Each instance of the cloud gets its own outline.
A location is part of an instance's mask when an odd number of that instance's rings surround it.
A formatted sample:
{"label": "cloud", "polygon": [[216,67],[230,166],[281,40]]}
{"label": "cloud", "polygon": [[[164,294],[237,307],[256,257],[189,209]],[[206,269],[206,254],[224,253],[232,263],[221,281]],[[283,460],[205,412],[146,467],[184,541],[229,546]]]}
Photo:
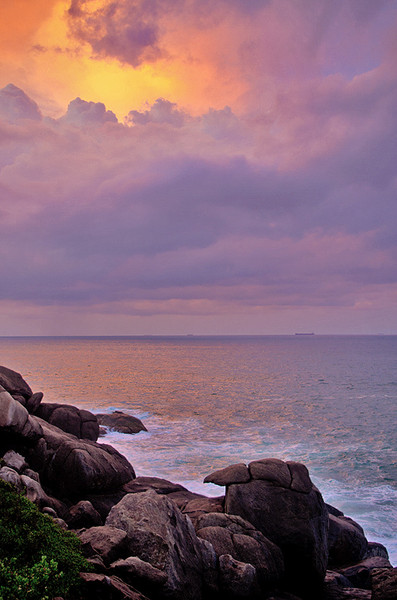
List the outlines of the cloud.
{"label": "cloud", "polygon": [[[52,315],[60,305],[70,314],[147,316],[251,314],[253,324],[259,314],[288,311],[292,314],[342,314],[344,324],[355,311],[364,323],[372,310],[394,318],[397,297],[396,188],[397,90],[392,43],[370,45],[360,60],[340,69],[337,28],[342,37],[341,46],[344,50],[370,32],[380,31],[388,5],[382,2],[376,11],[353,2],[330,4],[326,2],[267,2],[243,3],[205,2],[97,2],[74,0],[68,16],[75,36],[92,47],[95,56],[113,57],[136,68],[161,57],[167,66],[176,54],[191,73],[186,85],[202,74],[201,84],[211,89],[215,81],[229,101],[211,108],[210,102],[201,112],[179,104],[171,93],[141,107],[132,105],[124,124],[104,104],[75,98],[64,116],[56,120],[42,118],[38,106],[21,90],[12,88],[12,102],[3,90],[0,94],[0,179],[2,235],[0,241],[0,303],[46,307]],[[136,27],[152,32],[140,39]],[[348,41],[343,34],[349,27],[352,35]]]}
{"label": "cloud", "polygon": [[[69,10],[69,21],[71,30],[75,37],[84,42],[89,43],[95,55],[112,57],[136,67],[145,61],[153,61],[160,57],[161,51],[158,45],[157,3],[146,0],[129,2],[120,0],[113,2],[104,2],[98,8],[98,3],[90,0],[72,0]],[[163,4],[172,5],[172,3],[164,0]]]}
{"label": "cloud", "polygon": [[28,119],[38,121],[42,118],[38,105],[30,98],[25,93],[25,92],[11,83],[0,90],[0,117],[11,123],[15,123],[22,119]]}
{"label": "cloud", "polygon": [[95,124],[110,122],[118,122],[115,114],[111,111],[106,109],[105,105],[99,101],[98,103],[84,101],[78,97],[69,103],[67,112],[61,119],[66,122],[76,125]]}
{"label": "cloud", "polygon": [[166,123],[176,127],[181,127],[189,116],[183,111],[176,108],[177,104],[159,97],[152,106],[147,110],[141,111],[134,110],[130,111],[126,119],[126,122],[138,125],[145,125],[148,123]]}

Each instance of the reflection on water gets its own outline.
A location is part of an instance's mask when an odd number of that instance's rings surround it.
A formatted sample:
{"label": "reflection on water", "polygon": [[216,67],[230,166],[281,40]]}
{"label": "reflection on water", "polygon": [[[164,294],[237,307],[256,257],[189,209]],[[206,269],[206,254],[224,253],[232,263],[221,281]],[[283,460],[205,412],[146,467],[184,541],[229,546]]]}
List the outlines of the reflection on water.
{"label": "reflection on water", "polygon": [[139,473],[158,475],[177,481],[194,482],[191,486],[216,494],[220,490],[201,487],[202,478],[211,471],[233,462],[248,461],[265,456],[276,456],[305,462],[322,490],[343,503],[343,497],[351,496],[360,512],[362,505],[355,490],[360,489],[362,498],[367,497],[364,514],[372,499],[372,520],[368,517],[369,526],[375,528],[396,508],[396,479],[397,435],[395,424],[397,389],[396,381],[397,337],[393,336],[288,336],[270,337],[243,338],[178,337],[160,338],[0,338],[0,363],[21,372],[35,391],[44,390],[46,401],[70,403],[96,411],[120,409],[142,417],[150,432],[133,437],[111,434],[110,438],[129,458]]}

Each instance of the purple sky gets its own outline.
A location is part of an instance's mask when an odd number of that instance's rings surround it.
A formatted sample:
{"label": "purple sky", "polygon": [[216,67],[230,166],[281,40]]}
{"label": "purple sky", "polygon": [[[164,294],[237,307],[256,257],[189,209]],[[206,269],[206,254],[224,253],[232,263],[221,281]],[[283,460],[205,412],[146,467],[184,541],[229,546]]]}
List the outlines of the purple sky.
{"label": "purple sky", "polygon": [[[103,2],[103,10],[91,10],[90,0],[52,1],[71,10],[60,13],[80,63],[70,49],[42,48],[43,22],[26,47],[0,64],[0,220],[0,335],[263,334],[314,331],[318,333],[397,333],[397,1],[243,1],[117,2]],[[60,102],[51,65],[61,53],[76,77],[63,92],[70,105]],[[145,77],[154,73],[146,103],[134,98],[134,90],[123,88],[121,77]],[[101,86],[87,98],[79,66],[83,58],[90,69],[105,69]],[[38,61],[45,54],[51,76],[28,70],[26,60],[34,46]],[[180,55],[186,29],[191,34],[184,64]],[[120,101],[130,107],[120,116]],[[105,75],[112,64],[114,76]]]}

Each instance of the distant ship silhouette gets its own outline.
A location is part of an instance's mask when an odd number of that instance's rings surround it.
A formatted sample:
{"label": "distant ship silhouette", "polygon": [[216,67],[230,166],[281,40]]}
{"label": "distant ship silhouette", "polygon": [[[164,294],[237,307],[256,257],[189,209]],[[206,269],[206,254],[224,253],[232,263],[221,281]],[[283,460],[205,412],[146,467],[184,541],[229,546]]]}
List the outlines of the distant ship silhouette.
{"label": "distant ship silhouette", "polygon": [[311,336],[315,335],[314,332],[299,332],[294,334],[297,336]]}

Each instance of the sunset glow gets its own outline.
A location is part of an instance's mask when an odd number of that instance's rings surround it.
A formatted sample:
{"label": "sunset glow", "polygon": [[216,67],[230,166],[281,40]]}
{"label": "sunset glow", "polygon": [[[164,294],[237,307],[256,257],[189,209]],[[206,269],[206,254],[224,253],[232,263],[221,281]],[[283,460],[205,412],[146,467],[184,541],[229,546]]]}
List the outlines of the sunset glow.
{"label": "sunset glow", "polygon": [[396,1],[358,0],[215,0],[133,0],[17,0],[0,5],[0,174],[1,258],[0,335],[215,333],[289,333],[300,329],[328,333],[397,333],[396,171],[397,141]]}

